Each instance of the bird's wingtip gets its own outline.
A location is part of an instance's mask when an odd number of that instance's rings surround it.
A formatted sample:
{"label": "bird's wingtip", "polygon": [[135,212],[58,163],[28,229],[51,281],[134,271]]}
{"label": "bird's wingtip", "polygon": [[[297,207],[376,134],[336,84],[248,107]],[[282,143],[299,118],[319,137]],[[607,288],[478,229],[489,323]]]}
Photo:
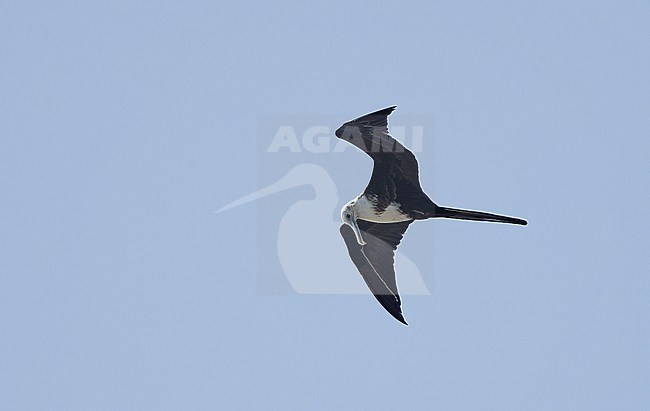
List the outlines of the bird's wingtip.
{"label": "bird's wingtip", "polygon": [[391,313],[395,319],[406,326],[408,326],[408,324],[404,317],[402,313],[400,312],[399,314],[395,314]]}
{"label": "bird's wingtip", "polygon": [[388,115],[392,113],[397,107],[397,105],[394,105],[387,107],[384,109],[380,110],[380,112],[384,112]]}
{"label": "bird's wingtip", "polygon": [[359,118],[362,118],[374,116],[389,116],[397,107],[397,105],[393,105],[373,112],[365,115]]}

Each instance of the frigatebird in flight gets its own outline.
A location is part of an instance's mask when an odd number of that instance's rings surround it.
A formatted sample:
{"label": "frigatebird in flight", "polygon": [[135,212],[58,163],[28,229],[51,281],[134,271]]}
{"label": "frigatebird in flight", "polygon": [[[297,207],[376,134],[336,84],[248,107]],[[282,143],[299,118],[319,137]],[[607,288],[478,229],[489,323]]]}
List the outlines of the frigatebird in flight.
{"label": "frigatebird in flight", "polygon": [[425,194],[420,185],[417,160],[413,153],[388,134],[388,117],[397,106],[392,106],[363,116],[345,123],[335,133],[337,137],[354,145],[370,156],[374,163],[371,179],[363,193],[345,205],[341,211],[342,224],[340,231],[352,260],[376,299],[396,319],[405,324],[394,269],[394,253],[408,227],[413,221],[434,218],[445,218],[527,225],[527,221],[517,218],[476,211],[458,209],[438,206]]}

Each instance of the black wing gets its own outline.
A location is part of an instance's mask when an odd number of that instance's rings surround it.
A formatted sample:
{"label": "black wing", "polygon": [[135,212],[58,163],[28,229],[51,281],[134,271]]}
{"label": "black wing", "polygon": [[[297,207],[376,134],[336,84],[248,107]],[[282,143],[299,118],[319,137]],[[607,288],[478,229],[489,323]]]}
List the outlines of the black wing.
{"label": "black wing", "polygon": [[382,306],[395,318],[402,323],[407,324],[402,314],[401,307],[401,301],[397,287],[394,266],[394,252],[403,237],[404,233],[412,221],[393,223],[374,223],[363,220],[357,220],[358,225],[367,244],[363,246],[359,245],[353,230],[350,226],[343,224],[339,230],[347,247],[349,255],[371,291]]}
{"label": "black wing", "polygon": [[354,145],[369,155],[374,161],[373,173],[367,190],[374,192],[378,188],[387,186],[386,178],[393,180],[402,180],[420,189],[418,166],[415,156],[399,142],[389,135],[388,124],[388,117],[397,106],[392,106],[363,116],[345,123],[335,133],[337,137]]}

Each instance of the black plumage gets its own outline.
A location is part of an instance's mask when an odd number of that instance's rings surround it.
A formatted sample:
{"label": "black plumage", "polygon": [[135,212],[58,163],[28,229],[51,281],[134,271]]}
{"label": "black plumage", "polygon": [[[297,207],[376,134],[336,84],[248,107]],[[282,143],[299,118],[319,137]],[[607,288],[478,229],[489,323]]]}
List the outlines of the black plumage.
{"label": "black plumage", "polygon": [[401,203],[403,211],[410,213],[413,219],[428,218],[423,216],[433,212],[435,205],[422,190],[419,181],[419,173],[417,160],[412,152],[407,149],[399,142],[389,135],[388,126],[388,115],[393,112],[396,106],[392,106],[350,121],[341,126],[335,133],[337,137],[349,142],[359,148],[370,156],[374,163],[372,175],[367,187],[364,191],[364,195],[369,195],[377,199],[376,206],[377,210],[383,211],[392,203]]}
{"label": "black plumage", "polygon": [[[397,287],[394,268],[394,253],[411,221],[438,217],[445,218],[527,225],[526,220],[483,212],[443,207],[436,205],[422,190],[419,180],[418,162],[413,153],[388,134],[388,116],[395,110],[396,106],[391,106],[347,122],[335,131],[337,137],[354,145],[373,158],[373,170],[371,178],[362,195],[345,206],[342,212],[343,225],[340,230],[352,260],[372,292],[383,307],[398,320],[406,324],[401,311],[401,301]],[[358,199],[364,199],[362,203],[371,205],[371,211],[361,209]],[[391,207],[391,213],[383,213]]]}

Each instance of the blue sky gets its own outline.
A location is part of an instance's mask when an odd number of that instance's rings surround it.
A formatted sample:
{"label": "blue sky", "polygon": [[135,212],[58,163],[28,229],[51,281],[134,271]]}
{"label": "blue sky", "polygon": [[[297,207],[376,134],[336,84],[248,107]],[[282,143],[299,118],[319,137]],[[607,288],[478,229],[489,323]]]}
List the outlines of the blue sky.
{"label": "blue sky", "polygon": [[[650,154],[650,7],[647,2],[442,2],[404,5],[394,2],[297,4],[293,2],[220,4],[216,2],[69,2],[4,4],[0,19],[0,399],[2,409],[399,409],[572,410],[647,409],[650,404],[649,254]],[[385,314],[371,296],[268,294],[257,292],[256,239],[263,224],[255,217],[262,202],[215,215],[215,209],[258,188],[257,172],[258,120],[265,117],[338,116],[342,121],[396,103],[396,116],[433,116],[435,140],[419,155],[423,186],[439,204],[493,211],[528,218],[528,228],[440,220],[412,225],[402,246],[413,259],[428,254],[419,268],[427,272],[433,295],[404,297],[404,310],[411,326],[403,327]],[[348,152],[343,163],[361,191],[369,171],[361,153]],[[340,204],[355,194],[342,190]]]}

